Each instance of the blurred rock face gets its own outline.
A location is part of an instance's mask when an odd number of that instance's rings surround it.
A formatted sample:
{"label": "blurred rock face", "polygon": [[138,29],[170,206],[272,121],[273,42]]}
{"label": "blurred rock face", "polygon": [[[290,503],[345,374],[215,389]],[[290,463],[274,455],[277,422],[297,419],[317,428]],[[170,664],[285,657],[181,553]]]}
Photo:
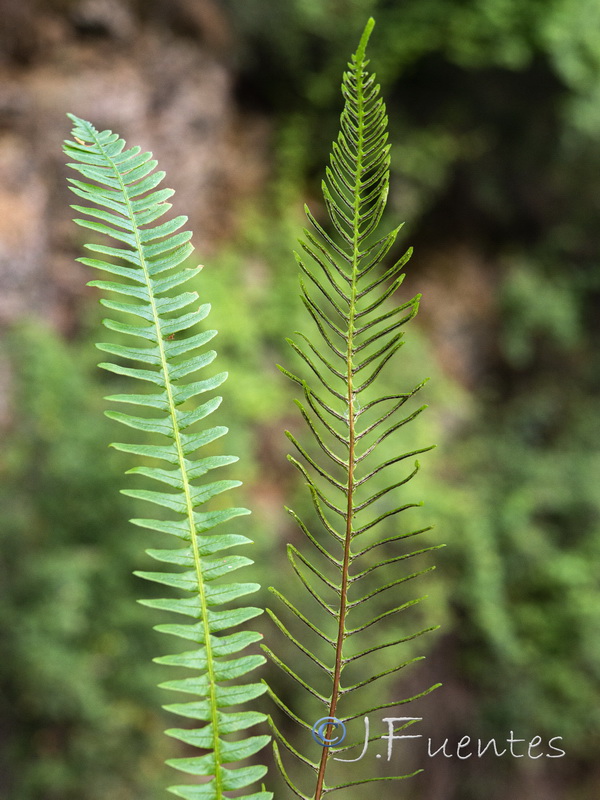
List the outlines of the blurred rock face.
{"label": "blurred rock face", "polygon": [[216,241],[230,231],[238,201],[254,191],[264,172],[259,152],[267,135],[263,122],[239,118],[232,101],[229,56],[233,43],[226,21],[212,0],[195,2],[151,0],[143,5],[114,0],[0,0],[4,20],[0,41],[0,325],[6,325],[26,312],[48,317],[66,333],[76,324],[78,300],[84,292],[85,279],[72,259],[81,245],[81,232],[71,224],[69,204],[75,201],[66,188],[67,171],[60,145],[69,131],[68,110],[93,122],[97,128],[116,130],[130,142],[152,151],[167,174],[167,184],[176,190],[177,213],[188,213],[200,262]]}

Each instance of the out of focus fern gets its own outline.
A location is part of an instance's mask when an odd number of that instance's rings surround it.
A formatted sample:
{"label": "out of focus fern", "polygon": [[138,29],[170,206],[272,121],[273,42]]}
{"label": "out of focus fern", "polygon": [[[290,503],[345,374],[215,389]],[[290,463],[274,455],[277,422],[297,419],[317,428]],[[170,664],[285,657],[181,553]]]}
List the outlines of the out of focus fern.
{"label": "out of focus fern", "polygon": [[[183,542],[180,548],[147,551],[156,560],[185,570],[137,573],[142,577],[186,593],[184,597],[141,601],[146,605],[190,617],[198,622],[160,625],[157,629],[194,643],[191,651],[156,659],[159,663],[192,669],[194,677],[166,682],[163,687],[194,696],[194,701],[166,706],[174,713],[202,724],[197,729],[173,728],[167,734],[207,752],[198,756],[173,759],[168,764],[201,780],[199,784],[171,787],[173,793],[188,800],[220,800],[229,792],[245,789],[266,774],[261,764],[232,769],[231,764],[255,754],[270,740],[267,735],[229,737],[263,722],[264,715],[251,711],[225,711],[263,694],[262,684],[230,684],[264,663],[262,655],[238,655],[261,636],[250,631],[229,632],[261,612],[258,608],[237,606],[238,599],[260,588],[257,583],[236,583],[218,580],[253,562],[243,556],[222,554],[225,550],[251,541],[241,534],[212,532],[216,526],[249,512],[241,508],[198,511],[208,500],[240,484],[236,481],[222,480],[197,484],[197,480],[212,470],[235,462],[235,457],[210,455],[199,459],[195,454],[228,431],[220,426],[196,430],[198,425],[220,406],[221,397],[213,397],[198,405],[189,402],[218,388],[226,378],[225,372],[192,382],[188,377],[210,365],[217,354],[203,349],[217,331],[206,330],[190,334],[190,330],[204,321],[210,310],[209,304],[197,305],[197,292],[172,292],[200,271],[180,267],[192,252],[191,233],[179,231],[188,219],[180,216],[154,225],[172,206],[166,202],[173,193],[171,189],[156,189],[164,177],[149,154],[136,147],[127,150],[124,141],[110,131],[98,132],[91,124],[73,116],[73,140],[65,143],[65,151],[85,181],[70,179],[71,189],[87,203],[73,208],[86,217],[75,219],[78,224],[116,240],[120,245],[88,244],[102,259],[79,258],[84,265],[113,274],[117,281],[90,281],[90,285],[126,297],[125,302],[104,299],[100,302],[113,311],[135,317],[135,324],[111,319],[103,320],[106,327],[134,341],[128,344],[102,343],[97,346],[117,359],[99,366],[130,379],[151,391],[111,396],[112,401],[141,408],[141,417],[110,410],[107,416],[157,438],[154,444],[116,443],[116,448],[162,466],[139,465],[130,470],[167,487],[168,491],[128,489],[124,493],[167,509],[172,519],[133,519],[134,524],[174,536]],[[272,793],[257,791],[244,795],[253,800],[270,800]]]}
{"label": "out of focus fern", "polygon": [[[419,296],[395,306],[390,302],[401,285],[410,251],[386,269],[380,266],[396,241],[399,227],[381,236],[378,227],[387,202],[390,164],[386,110],[373,74],[368,74],[365,50],[374,22],[370,20],[341,84],[345,105],[322,191],[334,235],[330,235],[306,208],[311,227],[301,244],[304,254],[296,256],[302,275],[302,300],[316,328],[313,340],[300,333],[301,341],[289,341],[310,380],[282,369],[303,391],[304,399],[297,404],[313,438],[312,445],[300,442],[293,434],[287,433],[301,458],[289,457],[306,481],[314,505],[316,527],[290,512],[317,553],[308,555],[289,544],[289,563],[315,602],[315,615],[306,609],[299,610],[276,587],[272,591],[281,600],[295,629],[308,629],[308,640],[301,641],[273,611],[269,612],[276,625],[300,655],[299,665],[290,666],[265,645],[264,649],[307,698],[316,698],[329,722],[321,732],[323,741],[329,741],[339,718],[343,723],[399,703],[360,700],[360,690],[419,659],[415,656],[383,670],[378,662],[383,648],[399,646],[425,632],[404,627],[373,642],[366,630],[379,623],[392,622],[421,600],[394,601],[393,596],[401,585],[434,568],[425,565],[410,571],[401,569],[406,560],[436,548],[431,546],[407,552],[397,549],[391,558],[380,554],[428,528],[400,532],[392,527],[386,538],[373,536],[400,513],[419,504],[403,501],[396,493],[416,475],[420,464],[402,471],[404,463],[431,447],[420,448],[378,461],[379,446],[422,412],[423,406],[405,415],[400,411],[424,385],[391,394],[377,393],[377,378],[403,344],[402,327],[417,314]],[[316,760],[302,753],[274,724],[275,738],[314,774],[309,793],[299,788],[286,770],[276,741],[274,753],[288,787],[300,798],[319,800],[327,793],[362,783],[395,778],[370,777],[333,786],[327,780],[330,749],[325,746]],[[272,690],[273,701],[304,730],[309,746],[316,747],[308,734],[312,720],[300,717]],[[380,599],[383,592],[393,597],[382,612]],[[391,568],[394,576],[376,579]],[[319,605],[325,619],[319,624]],[[311,663],[313,673],[301,668]]]}

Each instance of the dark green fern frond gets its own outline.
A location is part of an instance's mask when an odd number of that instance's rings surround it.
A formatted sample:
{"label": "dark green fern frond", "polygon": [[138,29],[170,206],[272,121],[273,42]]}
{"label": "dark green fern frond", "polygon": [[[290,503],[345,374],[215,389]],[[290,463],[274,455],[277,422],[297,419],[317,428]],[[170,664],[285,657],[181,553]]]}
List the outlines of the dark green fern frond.
{"label": "dark green fern frond", "polygon": [[[96,346],[117,360],[99,364],[105,369],[141,382],[139,393],[113,395],[109,400],[140,408],[139,416],[110,410],[107,415],[132,428],[156,436],[156,444],[117,443],[112,446],[161,466],[139,466],[130,470],[163,485],[161,490],[127,490],[123,492],[169,510],[168,518],[132,520],[136,525],[175,536],[183,543],[180,548],[147,550],[151,557],[172,567],[169,571],[135,573],[144,578],[185,592],[185,597],[140,601],[145,605],[189,617],[196,622],[159,625],[157,629],[193,643],[193,649],[155,661],[192,670],[194,676],[164,683],[162,687],[193,696],[195,700],[166,706],[171,712],[202,724],[195,729],[175,727],[166,733],[207,753],[169,761],[170,766],[196,777],[194,785],[173,786],[169,791],[188,800],[221,800],[229,792],[242,790],[261,779],[267,768],[257,765],[232,768],[232,764],[256,753],[269,741],[269,736],[240,734],[265,719],[261,713],[226,709],[248,702],[264,692],[261,683],[230,684],[264,663],[264,656],[240,653],[262,636],[248,631],[229,631],[262,612],[256,607],[238,607],[237,600],[259,589],[257,583],[222,582],[221,578],[253,562],[243,556],[224,554],[225,550],[251,541],[241,534],[212,532],[215,527],[249,511],[242,508],[201,510],[206,502],[240,483],[230,480],[196,483],[209,472],[238,460],[229,456],[199,456],[197,452],[228,432],[223,426],[197,428],[220,404],[221,398],[210,395],[226,380],[225,372],[197,379],[196,374],[212,364],[216,352],[203,349],[217,331],[189,332],[209,315],[209,304],[198,305],[198,293],[178,289],[200,271],[181,267],[192,251],[191,233],[181,230],[188,219],[181,216],[157,223],[170,210],[171,189],[158,189],[165,173],[154,171],[158,163],[137,147],[127,149],[124,141],[110,131],[99,132],[90,124],[71,115],[75,129],[63,148],[84,180],[70,180],[71,189],[87,203],[72,207],[86,218],[76,218],[77,224],[115,239],[119,245],[89,244],[85,247],[101,255],[101,259],[81,258],[81,263],[116,276],[116,280],[94,280],[89,284],[124,297],[125,301],[101,299],[105,307],[133,318],[133,323],[104,319],[106,327],[130,339],[128,345],[101,343]],[[270,800],[272,793],[260,791],[244,795],[253,800]],[[202,394],[211,398],[195,405]]]}
{"label": "dark green fern frond", "polygon": [[[302,363],[299,375],[282,369],[302,390],[304,399],[296,402],[312,436],[306,443],[287,433],[299,456],[289,456],[307,483],[315,512],[315,526],[290,513],[315,550],[307,555],[291,545],[288,552],[290,565],[312,599],[307,602],[323,615],[323,625],[315,625],[315,616],[299,610],[278,591],[272,590],[284,605],[287,624],[272,610],[269,615],[300,657],[292,669],[268,647],[263,648],[306,697],[314,697],[324,716],[349,721],[407,700],[386,703],[361,699],[360,691],[420,658],[398,659],[396,665],[384,670],[378,660],[383,650],[407,643],[427,630],[408,630],[399,618],[423,598],[395,601],[394,594],[406,583],[434,568],[427,566],[410,571],[402,567],[435,546],[383,556],[378,554],[424,531],[393,532],[396,517],[417,504],[393,498],[418,472],[419,463],[405,471],[403,463],[432,448],[425,447],[402,453],[385,451],[388,440],[423,411],[424,406],[404,415],[401,409],[424,385],[386,395],[377,389],[380,375],[403,344],[403,327],[417,312],[420,296],[396,305],[391,302],[403,279],[410,251],[385,269],[380,266],[395,243],[400,228],[381,235],[379,225],[387,201],[390,163],[386,110],[373,74],[368,74],[365,50],[374,23],[371,19],[343,78],[342,90],[345,102],[340,129],[321,190],[334,234],[330,235],[306,208],[311,228],[305,231],[301,255],[295,255],[301,272],[302,301],[316,328],[314,341],[299,333],[298,341],[287,340]],[[316,759],[303,755],[273,723],[275,755],[287,785],[300,798],[319,800],[324,794],[352,786],[354,782],[332,785],[326,779],[329,751],[325,746]],[[308,795],[287,774],[277,743],[315,774]],[[316,746],[306,733],[314,720],[304,719],[284,704],[274,691],[269,691],[277,706],[300,728],[313,754]],[[384,620],[399,628],[386,637],[369,629]],[[392,535],[373,537],[387,525]],[[355,783],[387,779],[373,776]],[[324,732],[329,739],[333,728],[331,723]],[[315,677],[306,677],[311,666]]]}

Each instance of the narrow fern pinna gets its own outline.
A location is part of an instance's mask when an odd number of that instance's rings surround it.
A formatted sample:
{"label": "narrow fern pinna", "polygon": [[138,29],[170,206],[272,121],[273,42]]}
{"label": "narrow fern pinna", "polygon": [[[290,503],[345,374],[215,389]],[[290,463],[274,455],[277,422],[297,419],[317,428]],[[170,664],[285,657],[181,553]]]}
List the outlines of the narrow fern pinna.
{"label": "narrow fern pinna", "polygon": [[[69,115],[74,124],[73,141],[65,141],[65,152],[85,181],[70,179],[70,189],[87,203],[72,207],[87,218],[76,218],[76,223],[118,241],[118,246],[91,243],[85,247],[101,255],[102,259],[79,258],[84,265],[115,275],[116,281],[94,280],[89,285],[126,297],[126,301],[102,299],[101,303],[112,311],[135,318],[134,323],[106,318],[104,326],[132,340],[128,345],[101,343],[96,346],[117,359],[99,365],[105,369],[140,382],[140,393],[114,395],[109,400],[141,408],[141,417],[110,410],[107,415],[133,428],[156,436],[157,444],[113,444],[116,448],[161,466],[140,465],[129,470],[166,486],[168,490],[127,490],[123,493],[167,508],[172,519],[132,519],[139,526],[173,535],[182,541],[182,547],[147,551],[155,560],[183,569],[160,572],[137,572],[141,577],[185,592],[185,597],[141,601],[146,605],[192,618],[196,622],[158,625],[157,629],[191,642],[194,649],[155,661],[192,670],[195,676],[163,683],[162,687],[194,696],[195,700],[166,706],[169,711],[202,724],[195,729],[177,728],[166,731],[170,736],[208,752],[198,756],[169,760],[170,766],[196,777],[194,784],[170,787],[172,793],[188,800],[221,800],[227,793],[247,788],[264,776],[267,768],[257,765],[233,768],[229,765],[257,753],[270,737],[238,735],[265,719],[264,715],[251,711],[225,711],[260,696],[264,688],[258,683],[230,684],[262,664],[264,656],[239,653],[262,637],[250,631],[228,631],[261,613],[259,608],[226,606],[259,588],[255,583],[222,582],[218,579],[253,562],[240,555],[223,555],[223,551],[250,541],[240,534],[212,532],[215,527],[249,511],[241,508],[202,511],[198,508],[217,495],[239,485],[238,481],[220,480],[198,484],[197,480],[211,471],[236,461],[234,457],[214,455],[198,458],[196,452],[228,432],[223,426],[195,429],[220,405],[221,397],[213,397],[199,404],[194,399],[218,388],[226,378],[225,372],[194,381],[189,377],[212,364],[216,352],[203,349],[217,331],[189,332],[209,315],[209,304],[197,305],[198,293],[178,289],[201,270],[181,267],[192,251],[191,233],[180,230],[188,218],[180,216],[154,225],[172,207],[167,201],[174,191],[157,188],[164,177],[152,155],[137,148],[126,149],[125,141],[110,131],[98,132],[90,123]],[[251,800],[270,800],[271,792],[249,790]]]}
{"label": "narrow fern pinna", "polygon": [[[285,369],[281,370],[301,387],[305,399],[296,402],[312,436],[312,444],[301,443],[291,432],[287,434],[301,458],[289,457],[307,482],[315,512],[315,525],[290,512],[315,550],[307,555],[289,544],[287,557],[323,617],[322,625],[314,625],[315,616],[304,608],[302,612],[275,588],[270,590],[281,600],[291,623],[285,623],[271,610],[269,614],[285,638],[302,654],[292,669],[266,645],[262,647],[302,692],[304,710],[312,695],[324,719],[331,718],[321,738],[331,740],[336,718],[346,723],[399,703],[360,698],[361,690],[420,658],[397,659],[390,668],[381,670],[382,650],[400,645],[432,628],[408,630],[402,613],[423,598],[391,602],[382,611],[382,600],[433,566],[406,573],[401,568],[406,560],[435,548],[400,553],[394,546],[428,528],[374,538],[372,534],[405,510],[420,504],[395,501],[396,492],[413,478],[420,466],[398,473],[404,462],[431,447],[381,457],[389,438],[418,415],[424,406],[405,416],[397,414],[424,383],[407,392],[383,394],[377,388],[379,375],[403,344],[401,328],[416,314],[420,297],[392,306],[391,299],[403,280],[403,269],[411,251],[386,269],[380,265],[394,244],[400,227],[382,236],[377,230],[387,202],[390,164],[386,110],[373,74],[368,74],[365,50],[374,22],[370,19],[341,84],[345,103],[322,191],[333,232],[330,236],[306,207],[310,227],[301,243],[303,255],[295,254],[301,273],[302,300],[315,326],[315,340],[299,333],[301,341],[288,340],[310,381]],[[308,756],[273,723],[275,759],[289,788],[300,798],[319,800],[327,793],[374,780],[392,780],[396,778],[370,776],[333,785],[327,781],[330,748],[318,748],[309,735],[313,719],[302,718],[271,689],[273,702],[303,730]],[[310,790],[301,789],[285,767],[278,742],[314,773]],[[385,622],[398,628],[372,640]]]}

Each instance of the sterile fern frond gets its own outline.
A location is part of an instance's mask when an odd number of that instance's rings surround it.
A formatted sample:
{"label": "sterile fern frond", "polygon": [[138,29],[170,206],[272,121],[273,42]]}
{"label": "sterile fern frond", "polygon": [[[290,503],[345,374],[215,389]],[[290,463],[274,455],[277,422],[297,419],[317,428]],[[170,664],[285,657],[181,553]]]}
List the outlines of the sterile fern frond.
{"label": "sterile fern frond", "polygon": [[[228,432],[223,426],[196,429],[220,404],[221,398],[210,395],[226,380],[225,372],[194,380],[189,377],[212,364],[216,352],[203,349],[217,331],[189,332],[208,317],[209,304],[198,305],[197,292],[178,290],[201,270],[181,267],[192,251],[191,233],[181,230],[188,219],[182,216],[156,223],[170,209],[171,189],[157,189],[165,174],[155,170],[157,162],[137,147],[126,149],[125,141],[110,131],[98,132],[90,123],[70,115],[75,127],[63,149],[84,181],[70,179],[70,189],[87,203],[72,207],[86,218],[76,218],[77,224],[115,239],[119,245],[87,244],[101,259],[80,258],[81,263],[116,276],[115,281],[95,280],[90,285],[125,297],[126,301],[102,299],[103,306],[134,318],[134,324],[106,318],[105,326],[127,338],[128,344],[101,343],[96,346],[117,359],[99,365],[107,370],[140,382],[140,393],[112,395],[109,400],[141,408],[138,416],[110,410],[106,414],[132,428],[156,436],[156,444],[116,443],[112,446],[161,466],[140,465],[129,470],[163,485],[168,490],[132,489],[124,493],[167,509],[171,518],[131,520],[138,526],[176,536],[183,543],[180,548],[147,550],[155,560],[184,570],[137,573],[141,577],[185,592],[185,597],[139,601],[145,605],[189,617],[197,622],[159,625],[156,629],[193,643],[193,650],[156,659],[159,663],[192,669],[194,676],[164,683],[162,687],[194,696],[196,700],[166,706],[169,711],[202,724],[195,729],[175,727],[166,733],[203,751],[203,755],[169,760],[170,766],[195,777],[194,785],[171,786],[170,792],[188,800],[219,800],[262,779],[267,767],[255,765],[232,768],[232,764],[255,754],[269,741],[270,736],[240,734],[266,718],[257,712],[226,709],[248,702],[264,692],[261,683],[230,684],[264,663],[263,655],[240,653],[262,637],[258,633],[229,630],[262,613],[257,607],[238,607],[237,600],[259,589],[258,583],[223,582],[219,579],[253,562],[243,556],[222,554],[230,548],[251,542],[247,537],[234,533],[214,533],[213,528],[248,512],[242,508],[199,510],[210,498],[239,485],[239,481],[221,480],[198,484],[197,479],[238,459],[220,455],[199,456],[197,452]],[[253,800],[269,800],[273,795],[262,790],[244,796]],[[197,405],[193,401],[203,394],[210,398]]]}
{"label": "sterile fern frond", "polygon": [[[363,633],[381,621],[394,622],[423,598],[381,603],[384,592],[392,595],[401,585],[433,569],[427,566],[412,572],[401,570],[404,562],[437,548],[430,547],[378,557],[378,553],[428,529],[399,532],[375,539],[371,535],[404,511],[419,504],[392,499],[416,474],[420,464],[401,472],[404,462],[432,448],[425,447],[402,453],[386,451],[384,443],[421,413],[424,406],[404,415],[400,410],[424,386],[387,394],[377,390],[379,376],[402,345],[402,328],[417,312],[420,296],[393,306],[391,301],[401,284],[411,251],[384,269],[380,265],[394,245],[400,227],[382,235],[378,231],[388,194],[390,164],[386,110],[373,74],[368,74],[365,50],[374,22],[370,20],[343,77],[342,92],[345,101],[340,129],[321,188],[333,232],[331,236],[306,207],[310,225],[296,257],[301,273],[302,301],[316,328],[314,341],[300,333],[297,341],[287,340],[302,363],[299,375],[281,368],[302,390],[304,399],[296,402],[313,438],[305,444],[290,432],[286,433],[300,457],[289,456],[307,483],[316,515],[314,528],[292,511],[292,516],[320,558],[318,562],[291,545],[287,551],[291,567],[324,617],[321,627],[309,611],[302,612],[279,591],[271,589],[285,607],[288,625],[273,610],[268,613],[293,650],[301,654],[293,669],[266,646],[262,648],[295,684],[296,690],[316,699],[327,717],[348,721],[400,703],[360,701],[360,690],[397,672],[420,658],[399,659],[393,667],[383,670],[377,659],[384,649],[404,644],[432,628],[396,631],[375,641]],[[273,722],[275,758],[288,786],[298,797],[319,800],[324,794],[379,778],[334,785],[326,781],[329,750],[326,746],[315,760],[303,755]],[[285,770],[278,744],[315,774],[309,794],[299,788]],[[272,700],[299,728],[310,731],[311,722],[293,711],[270,689]],[[315,680],[305,676],[304,664],[315,671]],[[334,722],[324,729],[324,737],[330,740]],[[314,752],[315,744],[304,734]]]}

